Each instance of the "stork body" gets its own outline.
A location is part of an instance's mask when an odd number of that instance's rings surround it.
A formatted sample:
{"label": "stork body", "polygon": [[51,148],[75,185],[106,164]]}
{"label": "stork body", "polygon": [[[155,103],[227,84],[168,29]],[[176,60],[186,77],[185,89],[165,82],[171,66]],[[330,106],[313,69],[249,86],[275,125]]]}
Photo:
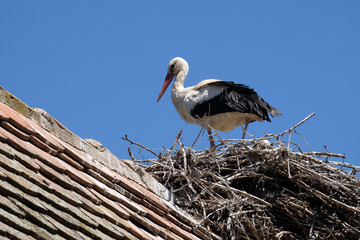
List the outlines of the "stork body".
{"label": "stork body", "polygon": [[171,96],[173,103],[181,118],[187,122],[199,125],[208,130],[210,139],[211,146],[214,146],[211,135],[211,130],[208,125],[217,130],[228,132],[238,126],[245,124],[244,132],[242,137],[244,138],[248,124],[254,121],[271,121],[268,115],[277,116],[281,114],[278,110],[272,107],[260,97],[253,89],[241,84],[213,79],[204,80],[195,86],[184,88],[184,82],[189,70],[188,64],[184,59],[177,57],[170,61],[167,75],[157,101],[159,101],[174,77],[175,77],[172,89]]}

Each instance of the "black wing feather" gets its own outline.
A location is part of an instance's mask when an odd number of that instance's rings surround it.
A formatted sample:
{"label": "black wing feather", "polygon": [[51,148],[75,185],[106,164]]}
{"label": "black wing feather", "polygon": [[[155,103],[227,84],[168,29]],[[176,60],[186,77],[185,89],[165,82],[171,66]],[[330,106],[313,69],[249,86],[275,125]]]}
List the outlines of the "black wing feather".
{"label": "black wing feather", "polygon": [[247,86],[240,84],[235,84],[234,82],[218,81],[207,84],[210,85],[215,85],[223,87],[222,93],[215,97],[209,100],[196,105],[191,111],[190,114],[194,117],[198,116],[202,117],[205,115],[209,116],[223,113],[230,112],[251,113],[256,115],[267,121],[271,121],[269,117],[269,112],[272,116],[281,114],[278,110],[272,107],[266,102],[252,89]]}

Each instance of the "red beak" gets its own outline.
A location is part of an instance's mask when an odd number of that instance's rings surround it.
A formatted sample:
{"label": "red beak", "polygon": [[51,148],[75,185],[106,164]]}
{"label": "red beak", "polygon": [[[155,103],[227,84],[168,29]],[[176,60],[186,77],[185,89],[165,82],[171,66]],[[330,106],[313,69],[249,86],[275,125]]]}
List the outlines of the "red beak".
{"label": "red beak", "polygon": [[161,91],[158,97],[157,102],[159,102],[159,101],[168,87],[175,75],[172,73],[168,73],[163,84]]}

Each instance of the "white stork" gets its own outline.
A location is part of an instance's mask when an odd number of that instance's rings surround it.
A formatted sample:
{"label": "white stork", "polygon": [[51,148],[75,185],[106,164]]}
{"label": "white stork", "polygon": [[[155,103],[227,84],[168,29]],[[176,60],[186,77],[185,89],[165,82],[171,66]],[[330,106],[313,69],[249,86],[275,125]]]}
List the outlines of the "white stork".
{"label": "white stork", "polygon": [[209,138],[211,147],[213,147],[214,143],[209,125],[216,130],[227,132],[240,125],[245,124],[242,138],[244,138],[249,123],[255,121],[271,121],[268,114],[274,117],[281,115],[280,111],[271,106],[266,102],[252,89],[244,85],[231,82],[212,79],[204,80],[195,86],[184,88],[184,82],[189,70],[188,64],[183,58],[177,57],[170,61],[167,74],[160,93],[156,102],[160,100],[170,83],[175,78],[172,88],[171,97],[176,109],[183,120],[187,122],[197,124],[208,130]]}

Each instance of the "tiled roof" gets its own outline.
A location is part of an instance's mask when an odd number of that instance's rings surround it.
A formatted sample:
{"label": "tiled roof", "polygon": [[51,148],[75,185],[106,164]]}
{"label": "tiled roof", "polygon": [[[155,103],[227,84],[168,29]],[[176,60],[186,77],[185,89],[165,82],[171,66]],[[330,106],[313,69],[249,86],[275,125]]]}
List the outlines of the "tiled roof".
{"label": "tiled roof", "polygon": [[175,206],[172,202],[172,194],[143,170],[137,168],[128,161],[119,160],[104,147],[93,141],[84,141],[68,130],[44,111],[31,109],[0,87],[0,239],[172,239],[176,240],[185,239],[211,239],[217,237],[208,233],[205,229],[196,225],[196,221]]}

